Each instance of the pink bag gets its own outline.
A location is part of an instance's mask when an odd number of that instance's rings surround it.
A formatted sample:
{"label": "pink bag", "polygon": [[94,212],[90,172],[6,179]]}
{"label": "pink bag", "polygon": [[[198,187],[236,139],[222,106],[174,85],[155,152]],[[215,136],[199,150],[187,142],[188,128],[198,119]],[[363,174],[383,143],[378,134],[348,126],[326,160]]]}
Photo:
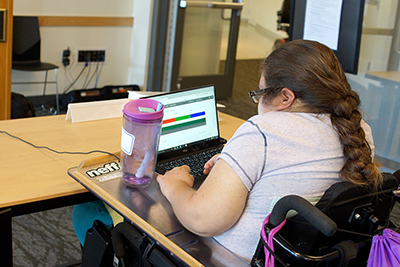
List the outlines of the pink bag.
{"label": "pink bag", "polygon": [[[270,214],[264,220],[261,231],[261,236],[270,249],[274,252],[273,241],[273,236],[283,227],[286,222],[286,217],[284,221],[270,231],[270,233],[267,238],[267,236],[265,232],[265,226],[269,221]],[[265,259],[265,267],[274,267],[275,265],[275,259],[273,256],[266,247],[264,247]]]}

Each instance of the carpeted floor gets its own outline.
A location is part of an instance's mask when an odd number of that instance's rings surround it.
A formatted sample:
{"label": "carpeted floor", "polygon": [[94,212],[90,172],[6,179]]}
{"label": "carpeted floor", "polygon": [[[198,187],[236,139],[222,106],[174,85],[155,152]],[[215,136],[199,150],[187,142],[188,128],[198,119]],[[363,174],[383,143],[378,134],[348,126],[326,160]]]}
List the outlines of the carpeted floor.
{"label": "carpeted floor", "polygon": [[15,217],[13,219],[13,246],[14,266],[60,266],[66,264],[71,264],[80,260],[81,256],[81,251],[79,242],[73,230],[72,223],[72,207],[61,208],[32,214]]}
{"label": "carpeted floor", "polygon": [[[257,105],[253,103],[248,95],[248,92],[254,90],[258,90],[258,86],[260,77],[260,66],[262,59],[253,59],[249,60],[236,60],[234,79],[231,98],[223,100],[219,100],[218,103],[225,105],[225,108],[219,108],[219,110],[226,113],[240,118],[246,120],[252,116],[257,114]],[[222,61],[221,68],[224,68],[224,63]]]}

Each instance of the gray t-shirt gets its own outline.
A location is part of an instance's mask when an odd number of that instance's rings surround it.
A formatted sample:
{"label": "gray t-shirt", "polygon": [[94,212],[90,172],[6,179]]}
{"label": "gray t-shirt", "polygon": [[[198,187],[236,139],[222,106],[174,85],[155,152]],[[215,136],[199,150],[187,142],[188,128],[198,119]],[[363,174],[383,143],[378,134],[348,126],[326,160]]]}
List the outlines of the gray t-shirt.
{"label": "gray t-shirt", "polygon": [[[310,200],[321,197],[325,190],[333,184],[340,181],[339,172],[343,166],[345,159],[337,133],[333,128],[328,115],[322,114],[281,112],[270,112],[252,117],[241,126],[225,146],[219,158],[227,162],[234,170],[249,191],[248,198],[243,214],[232,228],[214,238],[221,244],[248,262],[250,262],[259,240],[262,223],[265,217],[271,212],[274,205],[281,197],[291,194],[300,195]],[[370,147],[374,149],[370,127],[366,123],[362,122]]]}

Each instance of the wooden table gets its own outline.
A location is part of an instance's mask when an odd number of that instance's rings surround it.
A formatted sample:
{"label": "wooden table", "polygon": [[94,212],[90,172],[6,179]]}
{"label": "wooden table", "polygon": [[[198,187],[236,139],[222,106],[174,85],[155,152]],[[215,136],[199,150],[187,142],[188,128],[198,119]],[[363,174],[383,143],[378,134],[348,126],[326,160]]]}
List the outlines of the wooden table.
{"label": "wooden table", "polygon": [[[46,209],[46,204],[48,200],[57,206],[62,206],[62,202],[72,196],[76,199],[85,195],[87,191],[67,175],[67,169],[80,161],[94,155],[77,155],[59,154],[43,149],[35,148],[1,132],[0,137],[0,151],[2,159],[2,167],[0,173],[1,188],[0,193],[0,208],[12,207],[14,216]],[[112,152],[118,151],[121,126],[121,119],[105,120],[73,124],[69,121],[65,121],[65,115],[60,115],[23,119],[0,121],[0,129],[34,144],[38,146],[45,146],[60,151],[69,151],[74,152],[81,151],[102,150]],[[38,206],[34,203],[42,203]]]}
{"label": "wooden table", "polygon": [[[0,209],[11,208],[14,216],[43,210],[71,205],[95,199],[91,193],[67,174],[67,170],[85,160],[102,155],[101,152],[87,155],[73,154],[58,154],[42,148],[35,148],[19,140],[0,132],[0,149],[2,165],[0,176],[1,185],[0,190]],[[65,120],[65,115],[52,116],[0,121],[0,129],[34,144],[38,146],[45,146],[58,151],[79,152],[86,152],[94,150],[100,150],[112,153],[119,152],[122,122],[122,118],[93,121],[74,124]],[[243,120],[224,114],[220,114],[220,126],[221,136],[227,139],[231,137]]]}
{"label": "wooden table", "polygon": [[[88,191],[75,182],[67,173],[67,169],[86,159],[101,155],[101,152],[89,155],[81,155],[57,154],[48,150],[35,148],[1,132],[0,137],[0,151],[2,166],[0,173],[0,208],[12,207],[16,208],[14,215],[25,214],[36,210],[18,210],[21,205],[82,194]],[[46,146],[58,151],[79,152],[86,152],[94,150],[100,150],[114,153],[120,150],[122,119],[113,119],[101,120],[79,123],[73,123],[65,120],[65,114],[56,116],[36,117],[32,118],[0,121],[0,129],[34,144],[38,146]],[[244,120],[221,113],[220,120],[220,126],[221,136],[228,140]]]}

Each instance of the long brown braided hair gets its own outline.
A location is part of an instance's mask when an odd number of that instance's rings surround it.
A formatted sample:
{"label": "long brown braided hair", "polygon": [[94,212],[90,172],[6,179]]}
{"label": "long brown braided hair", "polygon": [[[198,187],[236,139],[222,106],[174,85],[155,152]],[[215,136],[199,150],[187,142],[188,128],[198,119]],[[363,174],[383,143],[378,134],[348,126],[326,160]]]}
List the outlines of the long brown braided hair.
{"label": "long brown braided hair", "polygon": [[360,99],[357,93],[352,90],[338,60],[332,50],[324,45],[314,41],[296,40],[281,46],[272,52],[262,63],[262,74],[265,79],[266,85],[271,89],[267,91],[264,98],[266,102],[274,97],[285,87],[291,89],[304,106],[311,112],[320,114],[325,113],[330,114],[332,124],[338,133],[340,141],[343,146],[343,153],[347,159],[340,172],[340,178],[360,185],[371,185],[376,189],[382,181],[382,175],[378,168],[379,164],[372,160],[370,147],[366,140],[364,131],[361,125],[362,116],[359,110]]}

